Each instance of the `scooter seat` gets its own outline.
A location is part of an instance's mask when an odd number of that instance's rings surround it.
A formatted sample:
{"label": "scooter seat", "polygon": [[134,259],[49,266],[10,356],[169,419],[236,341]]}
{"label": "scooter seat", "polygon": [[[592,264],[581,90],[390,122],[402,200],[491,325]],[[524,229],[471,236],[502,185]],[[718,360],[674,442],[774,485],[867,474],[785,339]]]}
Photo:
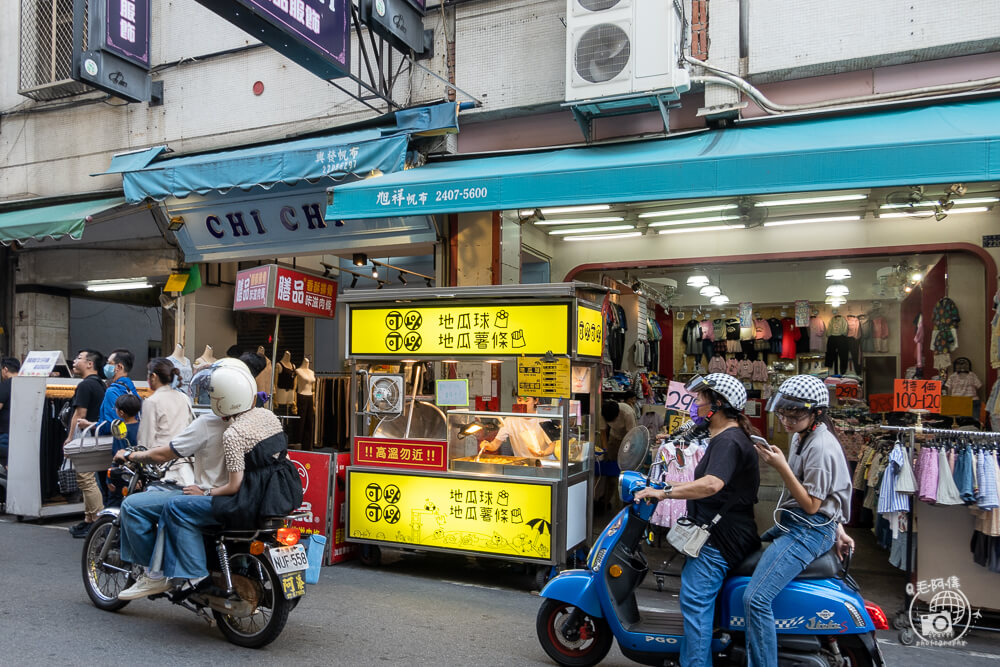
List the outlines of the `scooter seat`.
{"label": "scooter seat", "polygon": [[[839,578],[843,575],[843,565],[836,552],[835,547],[816,559],[803,570],[795,579],[801,580]],[[730,576],[752,576],[755,569],[765,549],[760,549],[749,556],[730,572]]]}

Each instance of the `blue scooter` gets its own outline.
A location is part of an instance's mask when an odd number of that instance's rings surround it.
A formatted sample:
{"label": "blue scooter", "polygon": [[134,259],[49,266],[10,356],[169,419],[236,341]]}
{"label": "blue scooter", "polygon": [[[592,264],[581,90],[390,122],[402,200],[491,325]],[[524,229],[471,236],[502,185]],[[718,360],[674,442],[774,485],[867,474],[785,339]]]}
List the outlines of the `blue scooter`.
{"label": "blue scooter", "polygon": [[[640,613],[634,593],[650,569],[641,549],[656,502],[635,502],[634,494],[646,485],[663,488],[639,472],[625,471],[619,478],[620,495],[626,506],[616,515],[589,552],[586,569],[567,570],[554,578],[539,593],[544,600],[536,620],[537,637],[548,655],[558,664],[575,667],[595,665],[606,656],[616,638],[625,657],[645,665],[677,665],[684,635],[681,612]],[[864,600],[834,550],[818,558],[779,594],[773,604],[781,666],[863,666],[884,664],[875,636],[875,629],[889,629],[885,613],[875,604]],[[729,573],[716,599],[716,629],[711,646],[716,664],[746,664],[744,592],[761,552],[757,552]]]}

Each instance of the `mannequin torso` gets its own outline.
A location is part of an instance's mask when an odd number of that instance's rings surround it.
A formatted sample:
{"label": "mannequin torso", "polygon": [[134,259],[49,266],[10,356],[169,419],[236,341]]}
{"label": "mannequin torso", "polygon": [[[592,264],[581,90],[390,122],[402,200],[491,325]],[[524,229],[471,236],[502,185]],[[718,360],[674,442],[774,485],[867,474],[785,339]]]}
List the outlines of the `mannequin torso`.
{"label": "mannequin torso", "polygon": [[290,352],[285,351],[284,355],[280,361],[276,369],[275,388],[274,397],[276,405],[290,405],[295,401],[296,367],[292,362]]}
{"label": "mannequin torso", "polygon": [[315,373],[310,369],[308,356],[303,361],[301,366],[295,370],[296,378],[296,394],[310,396],[312,395],[315,382]]}
{"label": "mannequin torso", "polygon": [[194,361],[194,368],[195,372],[199,371],[210,366],[218,360],[214,356],[212,347],[207,344],[203,353],[203,354]]}
{"label": "mannequin torso", "polygon": [[190,360],[184,356],[184,349],[182,345],[177,344],[168,359],[180,371],[182,389],[186,391],[186,388],[192,378],[193,372],[192,364]]}

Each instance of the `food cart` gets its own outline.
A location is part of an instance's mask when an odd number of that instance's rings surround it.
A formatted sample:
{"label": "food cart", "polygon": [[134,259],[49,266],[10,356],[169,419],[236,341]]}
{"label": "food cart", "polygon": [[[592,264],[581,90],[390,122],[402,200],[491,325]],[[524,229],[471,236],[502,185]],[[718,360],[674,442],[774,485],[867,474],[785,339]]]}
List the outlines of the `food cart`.
{"label": "food cart", "polygon": [[[606,288],[584,283],[351,291],[340,296],[346,305],[347,356],[356,406],[352,427],[352,464],[347,471],[347,540],[361,544],[363,561],[377,562],[381,547],[460,553],[534,564],[542,580],[555,568],[565,568],[568,556],[591,536],[594,438],[597,428],[603,335],[601,304]],[[499,377],[517,374],[517,393],[535,412],[493,409],[514,399],[501,396]]]}

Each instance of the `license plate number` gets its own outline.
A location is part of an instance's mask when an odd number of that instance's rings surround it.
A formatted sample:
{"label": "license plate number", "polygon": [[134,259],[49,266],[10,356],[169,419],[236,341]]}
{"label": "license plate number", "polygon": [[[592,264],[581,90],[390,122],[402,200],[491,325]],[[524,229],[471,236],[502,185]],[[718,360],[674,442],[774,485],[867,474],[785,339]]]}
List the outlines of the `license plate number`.
{"label": "license plate number", "polygon": [[277,547],[270,549],[270,558],[276,573],[280,575],[288,573],[307,569],[308,563],[304,547],[300,545]]}
{"label": "license plate number", "polygon": [[286,574],[280,576],[280,582],[284,599],[293,599],[304,595],[305,591],[305,582],[301,572],[297,571]]}

